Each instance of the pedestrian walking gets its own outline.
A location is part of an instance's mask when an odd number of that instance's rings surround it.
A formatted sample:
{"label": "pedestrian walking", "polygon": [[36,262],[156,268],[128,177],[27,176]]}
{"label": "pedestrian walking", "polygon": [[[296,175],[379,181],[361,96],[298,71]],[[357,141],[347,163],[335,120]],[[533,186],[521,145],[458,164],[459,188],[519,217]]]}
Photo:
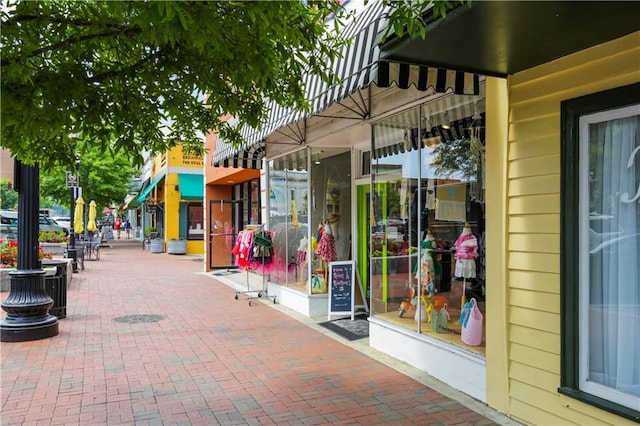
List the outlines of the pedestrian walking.
{"label": "pedestrian walking", "polygon": [[129,219],[126,219],[123,225],[125,232],[125,237],[126,239],[130,239],[131,229],[131,224]]}
{"label": "pedestrian walking", "polygon": [[114,228],[116,232],[117,238],[118,239],[122,238],[121,237],[121,228],[122,230],[123,223],[120,217],[117,217],[114,223]]}

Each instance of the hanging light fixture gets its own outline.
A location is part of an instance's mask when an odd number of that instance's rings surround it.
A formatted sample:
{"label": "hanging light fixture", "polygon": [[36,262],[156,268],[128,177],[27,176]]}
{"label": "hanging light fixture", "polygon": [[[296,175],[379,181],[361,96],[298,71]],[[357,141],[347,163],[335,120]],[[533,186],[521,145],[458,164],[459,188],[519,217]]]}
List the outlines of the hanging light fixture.
{"label": "hanging light fixture", "polygon": [[408,151],[410,148],[409,129],[407,128],[404,129],[404,133],[403,142],[405,150]]}
{"label": "hanging light fixture", "polygon": [[315,165],[319,165],[321,164],[320,159],[320,154],[318,153],[316,153],[316,158],[314,162]]}
{"label": "hanging light fixture", "polygon": [[472,120],[477,120],[478,122],[482,118],[479,112],[478,105],[478,101],[475,101],[474,104],[473,109],[473,113]]}
{"label": "hanging light fixture", "polygon": [[424,129],[426,132],[430,132],[432,128],[431,123],[431,117],[429,116],[425,116],[424,119]]}
{"label": "hanging light fixture", "polygon": [[450,129],[451,127],[451,125],[449,119],[448,113],[446,110],[444,113],[444,122],[441,127],[446,130]]}

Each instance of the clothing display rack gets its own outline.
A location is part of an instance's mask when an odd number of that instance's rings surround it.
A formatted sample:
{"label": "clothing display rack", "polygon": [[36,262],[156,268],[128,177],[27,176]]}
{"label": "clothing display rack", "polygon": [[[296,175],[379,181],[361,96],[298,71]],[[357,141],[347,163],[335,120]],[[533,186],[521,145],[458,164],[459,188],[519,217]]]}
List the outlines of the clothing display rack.
{"label": "clothing display rack", "polygon": [[[264,268],[273,261],[273,246],[270,233],[264,229],[263,225],[248,225],[244,230],[239,233],[235,244],[231,254],[237,255],[237,263],[239,268],[246,271],[247,291],[236,291],[234,298],[238,300],[240,294],[244,294],[247,298],[250,307],[252,304],[252,300],[256,298],[272,298],[275,305],[277,297],[268,295],[266,276],[264,273]],[[260,264],[263,268],[262,281],[262,288],[258,290],[252,290],[250,282],[250,272],[257,270]]]}

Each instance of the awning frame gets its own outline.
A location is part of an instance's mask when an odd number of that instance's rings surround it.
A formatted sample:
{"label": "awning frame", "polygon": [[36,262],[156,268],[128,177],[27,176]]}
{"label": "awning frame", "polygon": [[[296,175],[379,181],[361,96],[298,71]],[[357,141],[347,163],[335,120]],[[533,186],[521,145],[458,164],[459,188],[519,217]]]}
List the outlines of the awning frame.
{"label": "awning frame", "polygon": [[[395,84],[398,88],[405,89],[413,85],[420,91],[432,90],[439,93],[452,92],[458,94],[478,95],[479,91],[479,75],[462,71],[454,71],[430,66],[426,64],[402,63],[382,58],[380,48],[383,33],[387,26],[387,16],[391,7],[380,1],[371,2],[367,8],[344,28],[340,35],[352,41],[343,46],[341,52],[331,65],[337,78],[338,82],[329,85],[318,76],[308,75],[304,82],[307,98],[312,106],[310,113],[283,107],[273,102],[266,102],[270,109],[266,124],[258,129],[244,127],[239,131],[247,143],[238,149],[221,146],[218,150],[218,144],[225,142],[218,139],[213,162],[213,166],[236,167],[240,164],[255,168],[262,161],[257,161],[256,155],[248,153],[254,145],[259,144],[261,149],[266,143],[267,137],[275,133],[290,137],[279,129],[286,128],[292,129],[292,125],[314,116],[332,118],[364,120],[370,118],[371,111],[370,98],[365,99],[361,91],[370,89],[371,84],[385,88]],[[320,114],[334,104],[338,104],[354,113],[357,117],[338,117],[327,115]],[[355,107],[349,106],[341,101],[351,99]],[[247,156],[253,156],[254,161],[247,161]],[[298,142],[304,145],[305,139],[301,138]],[[259,160],[265,156],[262,151]],[[239,154],[241,158],[231,159]],[[229,124],[233,125],[232,119]]]}
{"label": "awning frame", "polygon": [[135,200],[139,203],[145,202],[144,201],[152,190],[158,185],[158,183],[164,179],[166,175],[166,170],[163,170],[158,174],[144,190],[142,190],[140,194]]}

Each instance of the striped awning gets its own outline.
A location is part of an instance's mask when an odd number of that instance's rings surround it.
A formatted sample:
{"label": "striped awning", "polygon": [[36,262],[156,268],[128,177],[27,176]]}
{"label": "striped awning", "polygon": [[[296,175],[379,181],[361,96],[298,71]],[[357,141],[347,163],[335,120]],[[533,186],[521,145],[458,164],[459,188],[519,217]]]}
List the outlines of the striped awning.
{"label": "striped awning", "polygon": [[485,113],[481,113],[479,119],[475,119],[471,116],[452,121],[449,129],[444,129],[441,125],[420,129],[417,127],[409,127],[408,123],[400,122],[386,121],[384,125],[376,126],[375,133],[376,137],[373,158],[376,159],[423,148],[427,145],[450,142],[457,140],[466,139],[470,138],[475,129],[477,129],[477,135],[481,141],[485,141]]}
{"label": "striped awning", "polygon": [[266,152],[266,144],[261,140],[252,144],[247,143],[242,147],[236,148],[230,143],[225,142],[222,138],[218,137],[212,161],[212,165],[216,167],[250,168],[255,169],[262,169],[262,161]]}
{"label": "striped awning", "polygon": [[[244,126],[241,130],[241,135],[246,142],[243,146],[237,147],[226,141],[218,134],[212,159],[212,165],[216,167],[226,167],[243,168],[262,169],[262,159],[265,157],[266,149],[264,142],[264,137],[260,134],[254,134],[252,129]],[[230,125],[236,125],[237,121],[234,117],[229,120]]]}
{"label": "striped awning", "polygon": [[[320,113],[329,107],[374,84],[380,87],[390,87],[394,85],[403,89],[413,86],[422,91],[431,89],[442,94],[451,91],[456,94],[477,95],[479,91],[479,78],[477,74],[449,70],[417,64],[406,64],[387,60],[380,57],[380,45],[382,36],[387,25],[387,17],[391,7],[380,1],[370,2],[366,9],[346,26],[340,35],[345,39],[349,39],[351,43],[345,43],[331,65],[337,82],[332,84],[326,82],[316,75],[308,75],[304,82],[307,98],[311,104],[311,111],[301,111],[282,107],[274,102],[268,103],[269,117],[265,125],[259,129],[240,129],[247,144],[240,150],[227,150],[224,155],[214,156],[214,165],[232,165],[233,161],[224,161],[245,151],[254,145],[264,145],[264,140],[278,129]],[[360,118],[368,118],[369,111],[362,110]]]}
{"label": "striped awning", "polygon": [[307,149],[303,149],[291,153],[279,158],[275,159],[273,162],[273,170],[287,170],[291,171],[296,170],[303,171],[307,169]]}
{"label": "striped awning", "polygon": [[[414,85],[418,90],[425,91],[431,89],[438,93],[445,93],[451,91],[456,94],[479,95],[479,75],[460,71],[454,71],[425,65],[401,63],[380,58],[380,44],[387,25],[386,17],[390,10],[390,6],[385,6],[383,1],[372,2],[357,18],[347,25],[341,35],[351,42],[342,46],[340,53],[335,59],[331,67],[336,76],[338,82],[333,84],[325,82],[318,75],[309,75],[304,82],[308,99],[312,105],[311,112],[295,111],[272,104],[272,119],[277,123],[269,132],[317,114],[372,84],[381,87],[390,87],[394,85],[404,90]],[[362,111],[362,118],[367,118],[368,111]]]}

